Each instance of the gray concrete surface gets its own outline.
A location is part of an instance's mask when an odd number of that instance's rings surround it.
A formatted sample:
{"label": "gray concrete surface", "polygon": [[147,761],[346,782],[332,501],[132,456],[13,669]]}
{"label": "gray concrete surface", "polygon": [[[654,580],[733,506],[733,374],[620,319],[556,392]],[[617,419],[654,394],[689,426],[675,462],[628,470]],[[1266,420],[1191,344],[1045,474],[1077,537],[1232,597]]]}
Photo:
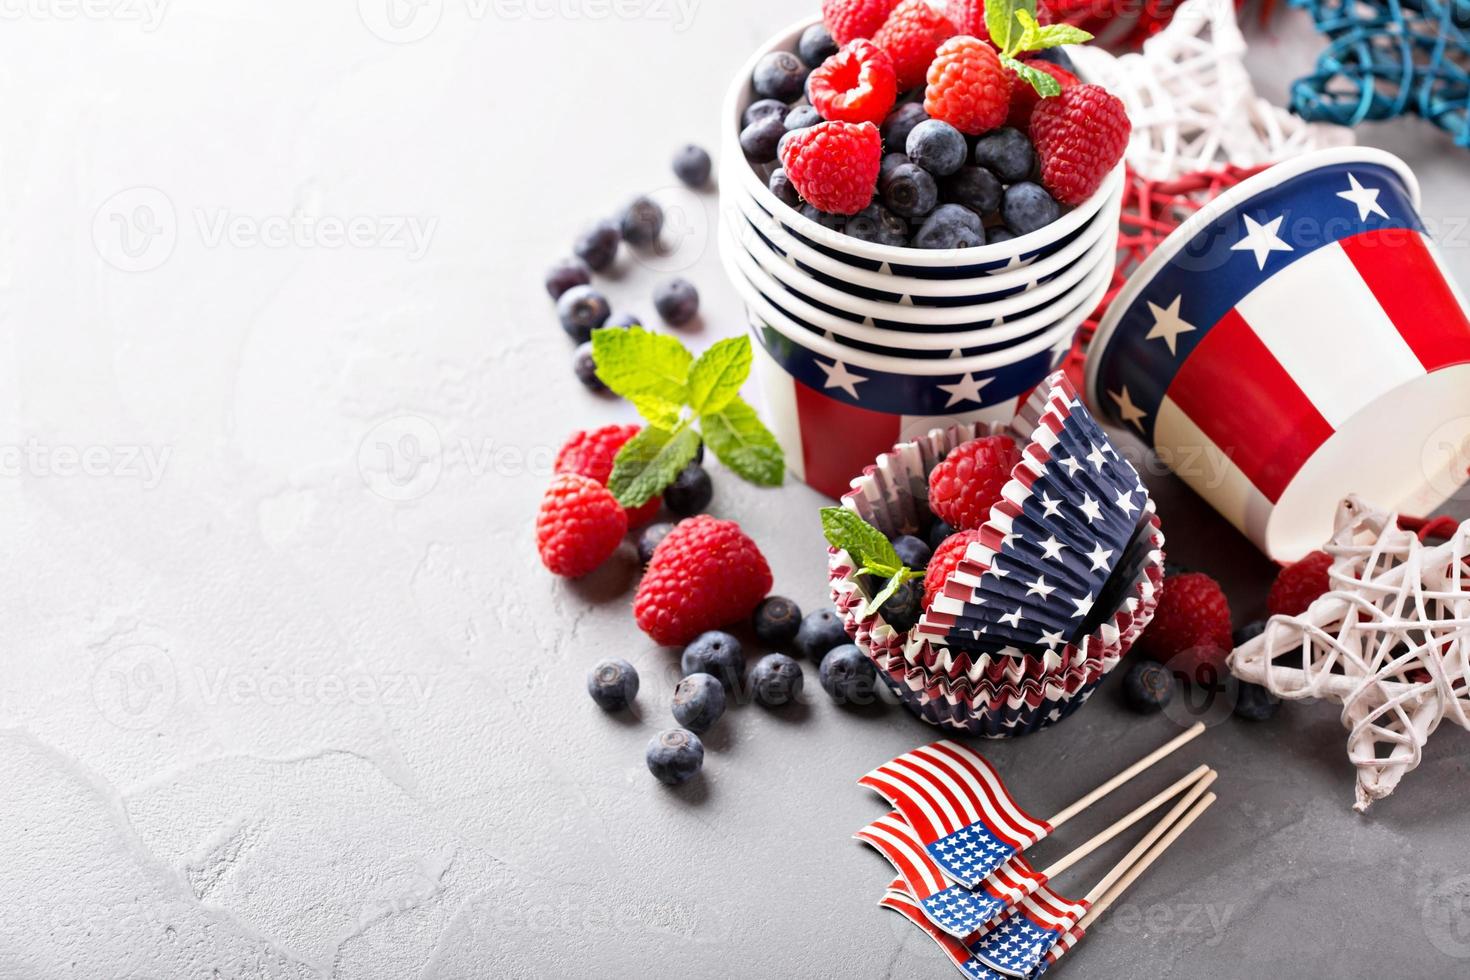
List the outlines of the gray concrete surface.
{"label": "gray concrete surface", "polygon": [[[583,583],[554,582],[534,561],[532,519],[557,445],[571,429],[632,416],[576,387],[539,278],[581,225],[637,190],[668,189],[667,157],[682,140],[716,143],[718,100],[746,50],[812,6],[777,2],[562,4],[122,0],[89,6],[9,5],[0,37],[3,305],[0,514],[8,560],[0,566],[0,785],[0,978],[815,977],[947,976],[950,969],[926,937],[874,904],[891,871],[848,835],[885,808],[852,781],[866,769],[934,735],[901,710],[839,711],[820,697],[787,712],[735,709],[714,735],[703,780],[670,792],[643,771],[642,746],[664,724],[674,661],[633,629],[629,555]],[[1358,817],[1336,711],[1306,704],[1258,727],[1222,720],[1137,794],[1204,760],[1220,768],[1219,803],[1058,971],[1065,977],[1463,976],[1470,961],[1470,858],[1465,854],[1466,734],[1445,728],[1395,796]],[[1133,718],[1110,687],[1057,730],[985,748],[1027,806],[1045,815],[1179,729],[1180,717]],[[811,606],[823,601],[823,551],[810,490],[752,490],[716,468],[716,514],[739,519],[769,555],[779,590]],[[739,330],[739,313],[708,240],[716,204],[711,197],[679,198],[688,233],[670,258],[621,265],[609,288],[619,307],[647,313],[657,275],[679,270],[698,282],[707,310],[697,345]],[[1222,577],[1244,620],[1258,614],[1270,567],[1176,483],[1154,480],[1175,558]],[[1429,128],[1405,124],[1363,134],[1408,156],[1427,180],[1429,207],[1449,220],[1465,218],[1465,157]],[[581,693],[587,666],[608,653],[633,659],[645,681],[635,716],[605,717]],[[1315,45],[1295,14],[1254,55],[1263,79],[1277,85],[1306,67]],[[1126,805],[1120,797],[1039,849],[1042,864]],[[1108,850],[1056,882],[1075,895],[1100,876]],[[1446,244],[1463,285],[1470,279],[1462,232]]]}

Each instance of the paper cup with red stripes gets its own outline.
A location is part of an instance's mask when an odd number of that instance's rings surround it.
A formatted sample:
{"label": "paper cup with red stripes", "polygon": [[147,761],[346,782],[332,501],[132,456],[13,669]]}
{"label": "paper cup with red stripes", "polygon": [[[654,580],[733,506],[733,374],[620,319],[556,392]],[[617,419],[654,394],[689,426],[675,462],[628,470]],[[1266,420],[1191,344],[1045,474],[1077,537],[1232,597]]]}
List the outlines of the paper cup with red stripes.
{"label": "paper cup with red stripes", "polygon": [[1465,299],[1445,269],[1420,214],[1418,184],[1405,162],[1371,148],[1333,148],[1283,162],[1229,189],[1178,228],[1141,267],[1114,302],[1091,347],[1087,378],[1089,402],[1112,422],[1139,432],[1167,465],[1272,558],[1288,562],[1320,546],[1331,534],[1336,502],[1351,492],[1406,511],[1429,512],[1453,494],[1466,480],[1464,446],[1470,445],[1470,320]]}

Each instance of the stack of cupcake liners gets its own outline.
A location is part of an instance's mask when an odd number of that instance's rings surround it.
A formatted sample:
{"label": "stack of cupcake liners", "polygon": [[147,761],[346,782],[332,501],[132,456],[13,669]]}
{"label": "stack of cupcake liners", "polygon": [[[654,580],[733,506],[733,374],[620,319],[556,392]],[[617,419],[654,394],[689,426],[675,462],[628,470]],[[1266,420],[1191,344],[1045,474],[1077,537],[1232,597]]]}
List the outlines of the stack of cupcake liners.
{"label": "stack of cupcake liners", "polygon": [[1064,375],[1057,371],[1036,388],[1012,422],[952,426],[892,448],[864,470],[842,503],[888,536],[924,532],[935,520],[927,505],[928,474],[951,449],[980,435],[1005,434],[1015,439],[1022,456],[975,541],[914,629],[898,632],[867,604],[874,584],[840,548],[829,553],[829,582],[834,603],[851,637],[910,711],[933,725],[974,735],[1006,737],[1033,732],[1064,719],[1083,705],[1151,620],[1163,579],[1163,536],[1153,504],[1137,475],[1093,420]]}
{"label": "stack of cupcake liners", "polygon": [[1040,230],[972,248],[932,250],[870,243],[827,227],[776,197],[768,183],[776,164],[747,161],[739,139],[744,112],[757,98],[750,79],[756,62],[773,51],[794,51],[811,19],[792,26],[761,47],[735,78],[723,109],[724,144],[720,164],[721,226],[717,241],[726,273],[746,307],[769,422],[795,475],[821,492],[840,498],[862,467],[901,439],[940,425],[1008,420],[1034,386],[1065,358],[1079,329],[1106,293],[1113,273],[1125,175],[1121,162],[1093,196]]}

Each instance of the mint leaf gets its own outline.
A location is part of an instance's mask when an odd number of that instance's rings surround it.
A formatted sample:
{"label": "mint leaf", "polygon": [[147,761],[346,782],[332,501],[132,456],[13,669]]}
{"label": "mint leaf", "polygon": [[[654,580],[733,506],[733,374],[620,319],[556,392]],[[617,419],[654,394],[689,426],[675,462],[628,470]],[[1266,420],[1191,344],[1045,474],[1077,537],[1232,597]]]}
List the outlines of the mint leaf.
{"label": "mint leaf", "polygon": [[721,340],[708,349],[689,369],[687,385],[689,407],[700,415],[721,411],[737,396],[751,369],[752,357],[750,337],[742,336]]}
{"label": "mint leaf", "polygon": [[632,327],[628,328],[606,328],[594,331],[592,338],[594,360],[598,376],[612,391],[630,401],[650,423],[667,427],[678,418],[687,399],[686,385],[693,357],[677,339]]}
{"label": "mint leaf", "polygon": [[785,468],[784,455],[778,442],[761,421],[753,408],[736,395],[718,412],[701,415],[700,423],[704,441],[721,461],[744,480],[764,486],[779,486],[783,483]]}
{"label": "mint leaf", "polygon": [[650,424],[622,446],[615,459],[614,467],[608,482],[608,489],[624,507],[639,507],[664,490],[694,458],[700,445],[699,433],[688,426],[673,432]]}
{"label": "mint leaf", "polygon": [[1093,35],[1085,31],[1070,25],[1062,24],[1043,27],[1038,24],[1032,15],[1023,11],[1019,11],[1015,14],[1023,28],[1023,33],[1016,46],[1016,53],[1037,51],[1064,45],[1084,43],[1093,39]]}
{"label": "mint leaf", "polygon": [[1030,84],[1042,98],[1054,97],[1060,94],[1062,90],[1059,82],[1049,74],[1017,60],[1009,55],[1002,54],[1000,58],[1002,65],[1011,69],[1024,81]]}
{"label": "mint leaf", "polygon": [[865,602],[859,612],[861,616],[866,616],[877,610],[886,602],[907,582],[914,579],[923,577],[923,572],[902,567],[890,577],[881,590]]}
{"label": "mint leaf", "polygon": [[824,535],[829,544],[848,553],[866,571],[889,578],[903,570],[904,566],[892,544],[883,533],[852,511],[844,507],[826,507],[820,511]]}
{"label": "mint leaf", "polygon": [[1034,19],[1037,8],[1036,0],[986,0],[985,7],[986,26],[991,40],[999,49],[1003,55],[1014,54],[1023,31],[1017,31],[1018,23],[1018,13],[1025,13]]}

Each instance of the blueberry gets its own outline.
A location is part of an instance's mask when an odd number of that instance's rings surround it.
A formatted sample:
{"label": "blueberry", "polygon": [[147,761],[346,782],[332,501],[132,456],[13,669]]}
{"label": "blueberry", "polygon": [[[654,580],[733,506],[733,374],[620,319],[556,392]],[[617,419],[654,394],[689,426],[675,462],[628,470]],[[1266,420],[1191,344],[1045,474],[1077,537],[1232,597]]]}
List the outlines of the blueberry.
{"label": "blueberry", "polygon": [[592,271],[602,271],[611,265],[616,256],[622,235],[616,222],[608,220],[599,223],[584,233],[575,243],[574,252]]}
{"label": "blueberry", "polygon": [[597,375],[595,361],[593,357],[591,344],[589,340],[579,345],[576,350],[573,357],[573,367],[574,373],[580,382],[590,391],[597,393],[603,393],[609,390]]}
{"label": "blueberry", "polygon": [[748,161],[754,164],[767,164],[777,159],[779,142],[786,133],[783,116],[778,114],[759,118],[743,129],[739,137],[742,150]]}
{"label": "blueberry", "polygon": [[895,213],[907,218],[918,218],[931,213],[939,203],[939,190],[934,178],[925,170],[912,162],[897,166],[885,179],[880,179],[880,188],[885,205]]}
{"label": "blueberry", "polygon": [[932,555],[932,549],[928,543],[914,535],[903,535],[894,539],[892,543],[905,567],[916,570],[925,570]]}
{"label": "blueberry", "polygon": [[691,462],[678,474],[673,483],[666,488],[663,495],[664,503],[670,512],[681,517],[693,516],[702,512],[707,508],[713,496],[712,482],[707,472],[700,464]]}
{"label": "blueberry", "polygon": [[845,644],[829,651],[820,663],[819,679],[823,688],[833,700],[840,704],[869,704],[873,701],[876,672],[874,665],[855,645]]}
{"label": "blueberry", "polygon": [[756,700],[765,705],[774,707],[786,704],[798,698],[803,688],[804,678],[800,665],[793,658],[781,653],[771,653],[757,661],[751,673],[751,690]]}
{"label": "blueberry", "polygon": [[591,272],[586,263],[577,258],[567,258],[558,262],[547,271],[544,282],[549,295],[554,300],[570,289],[580,285],[588,285],[591,280]]}
{"label": "blueberry", "polygon": [[1255,621],[1239,628],[1233,632],[1232,639],[1233,647],[1238,648],[1253,639],[1259,636],[1264,632],[1267,625],[1265,621]]}
{"label": "blueberry", "polygon": [[911,163],[906,153],[900,151],[885,154],[881,160],[879,178],[880,186],[885,178],[900,166]]}
{"label": "blueberry", "polygon": [[624,211],[620,224],[622,238],[631,245],[641,247],[651,245],[657,241],[662,230],[664,219],[662,208],[654,201],[644,196],[640,196],[632,201]]}
{"label": "blueberry", "polygon": [[701,770],[704,757],[704,747],[697,735],[684,729],[667,729],[650,739],[646,751],[646,763],[651,773],[662,782],[668,785],[676,785],[686,782]]}
{"label": "blueberry", "polygon": [[1174,676],[1166,667],[1154,661],[1143,660],[1131,665],[1124,679],[1124,698],[1129,707],[1136,712],[1146,714],[1157,712],[1168,704],[1172,698],[1174,689]]}
{"label": "blueberry", "polygon": [[639,676],[634,667],[626,660],[609,658],[599,661],[588,674],[586,684],[589,695],[605,711],[617,711],[628,707],[636,696],[639,689]]}
{"label": "blueberry", "polygon": [[642,326],[642,319],[637,314],[627,313],[622,313],[607,323],[606,327],[624,329]]}
{"label": "blueberry", "polygon": [[741,126],[743,130],[757,120],[773,116],[783,119],[789,109],[786,103],[776,99],[762,99],[751,104],[742,115]]}
{"label": "blueberry", "polygon": [[882,144],[885,148],[902,152],[906,149],[909,137],[915,127],[929,118],[922,105],[915,103],[905,103],[892,111],[883,122],[880,128]]}
{"label": "blueberry", "polygon": [[726,703],[725,692],[718,679],[707,673],[694,673],[683,678],[676,686],[673,697],[672,712],[675,719],[681,726],[695,733],[704,733],[724,714]]}
{"label": "blueberry", "polygon": [[800,195],[784,169],[779,168],[772,172],[768,182],[769,190],[783,203],[794,208],[800,205]]}
{"label": "blueberry", "polygon": [[1002,216],[1007,228],[1019,237],[1049,225],[1060,216],[1060,208],[1056,201],[1040,186],[1034,183],[1025,182],[1012,185],[1006,189],[1002,206]]}
{"label": "blueberry", "polygon": [[709,153],[701,147],[691,144],[683,147],[676,154],[673,160],[673,170],[680,181],[690,188],[699,188],[707,185],[712,169],[712,163]]}
{"label": "blueberry", "polygon": [[801,96],[810,70],[796,54],[786,51],[774,51],[762,57],[753,70],[752,82],[756,93],[759,97],[775,99],[790,103]]}
{"label": "blueberry", "polygon": [[590,340],[592,331],[603,326],[611,313],[607,300],[601,293],[589,286],[577,286],[565,292],[557,302],[557,311],[563,330],[579,344]]}
{"label": "blueberry", "polygon": [[989,169],[1007,185],[1028,180],[1036,164],[1036,156],[1030,140],[1020,130],[1010,127],[1003,127],[980,137],[975,146],[974,161],[977,165]]}
{"label": "blueberry", "polygon": [[803,619],[794,640],[794,647],[798,653],[810,660],[819,663],[828,651],[849,641],[842,619],[831,608],[824,608],[807,614]]}
{"label": "blueberry", "polygon": [[767,647],[784,648],[794,640],[803,621],[800,607],[790,599],[779,596],[769,596],[760,603],[753,615],[753,629],[758,640]]}
{"label": "blueberry", "polygon": [[874,202],[862,211],[848,218],[844,229],[848,236],[864,241],[890,246],[902,246],[907,243],[909,230],[908,222],[880,204]]}
{"label": "blueberry", "polygon": [[924,223],[914,240],[915,247],[930,249],[949,249],[975,247],[985,242],[984,230],[979,217],[969,209],[959,204],[944,204],[934,211]]}
{"label": "blueberry", "polygon": [[708,631],[698,637],[684,649],[681,659],[681,671],[684,676],[696,673],[706,673],[715,676],[729,690],[738,690],[744,674],[743,652],[739,640],[727,633],[720,631]]}
{"label": "blueberry", "polygon": [[808,203],[801,207],[801,214],[808,219],[832,231],[844,232],[847,220],[846,216],[821,211]]}
{"label": "blueberry", "polygon": [[1008,229],[1003,226],[996,226],[989,229],[987,233],[987,244],[992,244],[1014,240],[1016,236]]}
{"label": "blueberry", "polygon": [[654,291],[653,300],[656,311],[665,322],[672,326],[682,326],[688,324],[699,312],[699,295],[695,286],[684,278],[676,278],[659,284]]}
{"label": "blueberry", "polygon": [[645,566],[651,561],[653,552],[657,545],[674,529],[674,524],[670,522],[658,522],[646,526],[639,534],[637,542],[637,550],[641,564]]}
{"label": "blueberry", "polygon": [[881,605],[879,612],[886,623],[899,633],[906,633],[916,625],[923,611],[922,602],[922,591],[915,581],[907,581]]}
{"label": "blueberry", "polygon": [[964,165],[968,152],[968,146],[963,135],[954,126],[939,120],[930,119],[919,122],[910,132],[905,145],[908,156],[917,164],[936,176],[946,176],[955,172]]}
{"label": "blueberry", "polygon": [[1281,702],[1265,688],[1251,683],[1239,682],[1237,698],[1233,711],[1236,716],[1252,721],[1266,721],[1274,717]]}
{"label": "blueberry", "polygon": [[956,533],[954,528],[945,521],[937,519],[928,532],[928,541],[931,551],[937,550],[944,541]]}
{"label": "blueberry", "polygon": [[789,113],[784,117],[783,126],[789,132],[810,128],[822,122],[822,118],[815,108],[807,105],[800,105],[791,109]]}
{"label": "blueberry", "polygon": [[945,202],[963,205],[982,216],[990,215],[998,210],[1002,201],[1003,188],[1001,182],[988,169],[967,166],[940,182],[941,197]]}
{"label": "blueberry", "polygon": [[803,62],[811,68],[816,68],[839,50],[838,46],[826,26],[820,22],[807,28],[803,33],[798,43],[798,53]]}

